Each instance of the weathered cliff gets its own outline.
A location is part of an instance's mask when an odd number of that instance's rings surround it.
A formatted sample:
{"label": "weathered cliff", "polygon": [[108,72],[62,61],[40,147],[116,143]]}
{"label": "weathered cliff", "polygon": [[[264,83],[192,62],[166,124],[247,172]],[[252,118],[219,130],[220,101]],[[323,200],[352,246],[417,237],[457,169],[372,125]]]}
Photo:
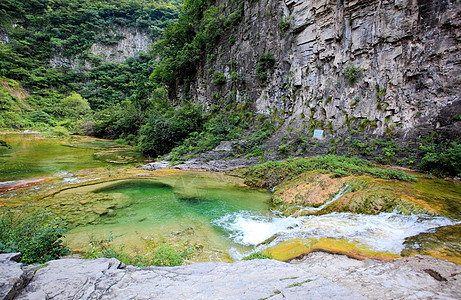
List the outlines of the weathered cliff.
{"label": "weathered cliff", "polygon": [[[430,1],[421,0],[269,0],[265,1],[244,1],[243,19],[235,26],[225,32],[211,55],[200,65],[190,93],[193,99],[209,107],[219,99],[250,103],[254,112],[283,119],[284,123],[275,139],[295,128],[309,137],[314,129],[324,129],[326,139],[350,136],[383,136],[399,138],[404,141],[427,135],[435,131],[448,140],[459,139],[461,103],[461,1],[453,0]],[[276,60],[273,66],[262,63],[261,54],[271,53]],[[227,82],[216,84],[215,72],[221,72],[225,77]],[[233,6],[229,1],[219,1],[218,5]]]}
{"label": "weathered cliff", "polygon": [[87,54],[84,58],[76,57],[67,57],[62,54],[62,52],[57,50],[55,54],[50,60],[49,64],[53,67],[64,67],[79,71],[83,71],[91,69],[97,62],[120,63],[129,58],[134,57],[140,53],[148,51],[149,44],[154,42],[150,36],[145,32],[135,27],[127,27],[115,26],[107,30],[109,31],[108,35],[114,38],[109,42],[100,41],[100,42],[93,43],[88,51],[89,58]]}

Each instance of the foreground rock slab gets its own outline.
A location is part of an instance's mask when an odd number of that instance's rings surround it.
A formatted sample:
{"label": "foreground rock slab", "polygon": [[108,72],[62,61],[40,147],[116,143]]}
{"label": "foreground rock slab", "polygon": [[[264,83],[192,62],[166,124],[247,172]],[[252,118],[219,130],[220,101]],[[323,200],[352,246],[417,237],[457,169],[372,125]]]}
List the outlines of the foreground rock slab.
{"label": "foreground rock slab", "polygon": [[51,261],[37,270],[31,282],[22,291],[15,299],[268,299],[381,299],[398,298],[413,299],[428,298],[461,299],[461,266],[445,261],[423,256],[399,259],[389,263],[373,260],[360,261],[344,256],[326,253],[312,253],[305,257],[289,263],[272,260],[263,260],[241,261],[233,263],[198,263],[186,266],[174,267],[158,267],[138,268],[124,265],[117,260],[103,258],[94,260],[64,259]]}
{"label": "foreground rock slab", "polygon": [[21,253],[10,253],[8,254],[0,254],[0,299],[13,299],[29,282],[32,278],[33,274],[33,269],[29,267],[26,267],[16,261],[20,261],[21,257]]}

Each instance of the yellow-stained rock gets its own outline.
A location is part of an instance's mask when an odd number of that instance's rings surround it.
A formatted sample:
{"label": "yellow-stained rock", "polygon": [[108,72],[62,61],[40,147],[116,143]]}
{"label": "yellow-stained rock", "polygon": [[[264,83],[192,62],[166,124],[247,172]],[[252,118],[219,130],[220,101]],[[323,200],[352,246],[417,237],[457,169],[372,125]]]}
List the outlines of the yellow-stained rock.
{"label": "yellow-stained rock", "polygon": [[283,242],[262,252],[267,255],[269,255],[275,259],[285,261],[307,254],[314,251],[324,251],[332,253],[344,254],[359,259],[373,258],[383,260],[391,260],[400,257],[399,255],[393,254],[386,252],[377,252],[370,249],[367,246],[344,240],[340,240],[328,238],[322,238],[318,239],[314,238],[315,239],[295,239]]}

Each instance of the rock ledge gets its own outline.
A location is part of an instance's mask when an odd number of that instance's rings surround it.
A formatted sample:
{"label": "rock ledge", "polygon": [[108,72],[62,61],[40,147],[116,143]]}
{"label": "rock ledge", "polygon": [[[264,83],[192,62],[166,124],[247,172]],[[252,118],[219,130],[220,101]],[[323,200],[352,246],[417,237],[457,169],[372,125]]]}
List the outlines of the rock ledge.
{"label": "rock ledge", "polygon": [[[138,268],[125,265],[115,259],[102,258],[93,260],[65,259],[51,261],[37,269],[28,286],[25,273],[31,274],[28,268],[11,260],[11,255],[0,255],[0,299],[159,299],[259,299],[263,298],[280,299],[284,298],[293,299],[364,299],[427,298],[460,299],[461,281],[461,266],[445,261],[425,256],[417,256],[399,259],[388,263],[370,259],[361,261],[344,256],[320,252],[316,252],[289,263],[272,260],[239,261],[234,263],[196,263],[191,265],[176,267],[156,267]],[[12,283],[22,281],[20,288]],[[15,296],[21,288],[19,295]]]}

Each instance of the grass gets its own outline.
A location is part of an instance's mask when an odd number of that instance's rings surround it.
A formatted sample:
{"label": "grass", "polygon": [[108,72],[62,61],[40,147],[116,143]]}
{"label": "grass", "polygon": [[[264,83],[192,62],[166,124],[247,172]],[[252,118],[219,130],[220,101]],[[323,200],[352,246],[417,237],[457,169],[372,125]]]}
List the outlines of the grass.
{"label": "grass", "polygon": [[253,253],[248,256],[243,258],[242,260],[246,260],[259,259],[272,259],[272,257],[271,255],[267,255],[261,252],[257,252]]}
{"label": "grass", "polygon": [[289,288],[296,287],[300,286],[305,283],[311,282],[313,280],[307,279],[307,280],[300,282],[294,283],[286,287]]}
{"label": "grass", "polygon": [[394,169],[389,169],[377,166],[368,161],[354,157],[350,157],[331,155],[325,155],[312,158],[290,159],[283,161],[270,161],[263,164],[250,167],[240,171],[240,175],[245,179],[245,183],[252,186],[271,188],[278,185],[285,180],[289,180],[304,172],[317,170],[321,173],[329,173],[335,177],[341,177],[353,175],[366,175],[378,178],[399,180],[406,181],[415,181],[416,177],[403,171]]}
{"label": "grass", "polygon": [[183,264],[192,257],[196,250],[193,247],[180,244],[169,243],[161,240],[145,240],[146,245],[144,253],[140,254],[131,254],[126,251],[124,244],[116,248],[112,243],[114,238],[110,235],[108,238],[100,240],[92,239],[89,243],[89,248],[83,253],[83,257],[88,259],[101,258],[99,257],[115,258],[127,265],[132,265],[140,267],[156,265],[154,266],[178,266]]}

